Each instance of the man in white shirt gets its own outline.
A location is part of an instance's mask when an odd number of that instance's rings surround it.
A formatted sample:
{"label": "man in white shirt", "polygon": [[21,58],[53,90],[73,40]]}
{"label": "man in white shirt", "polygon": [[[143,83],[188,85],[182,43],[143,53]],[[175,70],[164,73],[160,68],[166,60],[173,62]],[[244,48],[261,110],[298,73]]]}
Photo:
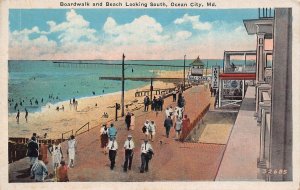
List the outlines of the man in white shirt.
{"label": "man in white shirt", "polygon": [[115,137],[111,137],[109,142],[107,146],[107,149],[109,149],[109,158],[111,162],[110,169],[113,170],[115,165],[115,160],[118,148],[118,145],[116,139],[115,141]]}
{"label": "man in white shirt", "polygon": [[150,154],[152,157],[153,153],[153,149],[151,145],[148,141],[148,139],[145,139],[141,146],[141,162],[142,162],[141,164],[140,173],[144,173],[145,170],[147,172],[149,168],[149,160],[151,159]]}
{"label": "man in white shirt", "polygon": [[129,134],[127,139],[124,144],[125,154],[125,160],[123,168],[124,173],[125,172],[127,172],[127,167],[130,171],[131,169],[132,162],[134,151],[135,145],[132,139],[132,135]]}

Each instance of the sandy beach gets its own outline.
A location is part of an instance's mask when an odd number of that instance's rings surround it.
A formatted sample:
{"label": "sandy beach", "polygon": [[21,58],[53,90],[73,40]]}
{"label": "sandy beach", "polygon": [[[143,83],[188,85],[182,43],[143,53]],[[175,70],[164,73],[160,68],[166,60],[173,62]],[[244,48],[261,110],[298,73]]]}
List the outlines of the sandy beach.
{"label": "sandy beach", "polygon": [[[48,138],[61,138],[62,133],[73,129],[75,131],[88,122],[90,122],[90,128],[99,125],[115,118],[115,103],[120,103],[121,97],[121,92],[117,92],[111,94],[89,97],[78,99],[78,106],[76,111],[73,105],[70,105],[69,101],[60,102],[56,104],[48,104],[48,106],[43,107],[41,112],[29,113],[27,124],[26,121],[24,112],[20,112],[20,118],[19,125],[16,121],[16,114],[9,114],[8,123],[9,128],[8,132],[9,137],[30,137],[34,131],[40,136],[43,136],[46,132]],[[135,97],[135,92],[138,90],[145,90],[149,89],[149,84],[141,88],[133,89],[125,92],[125,105],[128,105],[128,108],[125,108],[125,112],[135,110],[143,107],[143,97]],[[155,89],[158,88],[170,88],[174,87],[174,83],[167,83],[156,81],[153,85]],[[109,118],[103,118],[102,116],[104,112],[108,113]],[[61,108],[63,104],[64,110],[58,110],[54,109],[58,106]],[[117,115],[121,116],[121,110],[119,110]],[[171,72],[168,76],[174,76]],[[163,76],[166,76],[165,72]]]}

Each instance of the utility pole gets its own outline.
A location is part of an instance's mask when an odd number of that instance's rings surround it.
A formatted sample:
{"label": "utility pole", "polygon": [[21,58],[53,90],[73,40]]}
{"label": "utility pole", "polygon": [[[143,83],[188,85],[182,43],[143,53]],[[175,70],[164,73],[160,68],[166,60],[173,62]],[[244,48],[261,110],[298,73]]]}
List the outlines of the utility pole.
{"label": "utility pole", "polygon": [[152,98],[153,84],[153,78],[151,76],[150,87],[150,102],[152,102]]}
{"label": "utility pole", "polygon": [[121,110],[122,108],[121,113],[122,118],[124,115],[124,89],[125,91],[124,86],[124,80],[125,82],[124,77],[124,70],[125,72],[124,66],[124,62],[125,56],[123,52],[122,61],[122,87],[121,102]]}
{"label": "utility pole", "polygon": [[184,65],[183,78],[183,91],[185,91],[185,63],[186,55],[184,55]]}
{"label": "utility pole", "polygon": [[206,70],[206,78],[207,76],[207,71],[208,65],[208,61],[207,59]]}

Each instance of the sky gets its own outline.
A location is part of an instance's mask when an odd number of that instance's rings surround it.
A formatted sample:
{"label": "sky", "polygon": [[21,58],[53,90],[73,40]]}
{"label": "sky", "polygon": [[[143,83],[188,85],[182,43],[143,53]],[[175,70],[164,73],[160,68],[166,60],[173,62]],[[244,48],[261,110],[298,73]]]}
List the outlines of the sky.
{"label": "sky", "polygon": [[248,35],[243,24],[243,19],[256,19],[258,16],[257,9],[10,9],[9,14],[9,59],[14,60],[69,60],[92,60],[96,59],[117,60],[121,59],[124,52],[126,59],[133,60],[160,60],[183,59],[184,55],[189,59],[193,59],[199,56],[203,59],[222,59],[225,50],[255,50],[256,39],[255,35]]}

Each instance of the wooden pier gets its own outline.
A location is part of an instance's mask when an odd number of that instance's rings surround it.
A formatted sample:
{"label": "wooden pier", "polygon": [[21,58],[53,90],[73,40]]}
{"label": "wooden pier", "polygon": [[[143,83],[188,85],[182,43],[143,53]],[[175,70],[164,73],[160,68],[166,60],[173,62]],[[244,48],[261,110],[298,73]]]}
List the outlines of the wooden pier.
{"label": "wooden pier", "polygon": [[[161,77],[152,77],[154,78],[150,77],[125,77],[124,80],[141,81],[155,81],[172,82],[179,82],[183,81],[183,78],[179,78],[177,77],[178,78],[173,77],[175,78]],[[99,77],[99,80],[117,80],[121,81],[122,79],[122,77]]]}

